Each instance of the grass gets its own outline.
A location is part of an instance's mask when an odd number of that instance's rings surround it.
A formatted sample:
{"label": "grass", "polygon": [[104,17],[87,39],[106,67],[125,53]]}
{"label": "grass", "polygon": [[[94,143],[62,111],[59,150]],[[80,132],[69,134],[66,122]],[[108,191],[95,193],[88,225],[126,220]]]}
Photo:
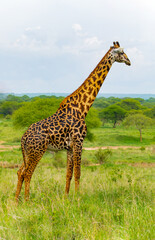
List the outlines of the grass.
{"label": "grass", "polygon": [[[139,143],[138,134],[134,129],[127,130],[120,128],[116,129],[108,128],[93,129],[97,139],[92,143],[86,141],[84,145],[88,147],[95,146],[101,146],[100,140],[103,140],[102,145],[121,146],[117,149],[112,149],[110,156],[104,164],[98,165],[99,160],[94,150],[89,151],[83,150],[80,189],[79,193],[75,195],[74,188],[74,180],[72,180],[69,198],[64,198],[66,170],[64,162],[66,162],[66,152],[62,152],[55,155],[46,152],[36,169],[33,175],[31,183],[30,199],[29,203],[24,201],[24,185],[23,187],[19,205],[17,206],[14,199],[17,181],[17,169],[0,168],[0,239],[11,240],[44,240],[48,239],[77,240],[92,240],[96,239],[107,240],[151,240],[155,239],[154,233],[153,204],[155,172],[153,167],[149,167],[154,163],[153,146],[153,130],[146,130],[143,144]],[[0,141],[5,141],[5,144],[12,145],[19,145],[17,149],[0,152],[0,161],[8,162],[8,164],[18,164],[22,162],[22,157],[19,140],[24,130],[17,130],[12,127],[11,121],[7,121],[0,123]],[[121,148],[124,144],[130,146],[128,149]],[[139,145],[138,149],[131,148]]]}
{"label": "grass", "polygon": [[55,169],[39,165],[34,174],[31,184],[31,197],[30,202],[26,203],[23,200],[23,190],[21,201],[17,208],[14,201],[14,194],[16,186],[16,171],[13,169],[1,169],[1,182],[3,182],[0,191],[0,199],[1,203],[0,210],[0,235],[2,239],[80,239],[131,239],[140,240],[153,239],[153,181],[153,170],[150,168],[146,169],[120,165],[109,164],[93,167],[82,167],[81,189],[78,195],[74,195],[74,184],[72,183],[70,195],[68,199],[64,199],[64,189],[65,169]]}
{"label": "grass", "polygon": [[155,129],[146,129],[142,131],[143,142],[140,142],[139,138],[139,131],[133,128],[126,129],[120,126],[116,127],[118,128],[114,128],[107,126],[109,127],[104,127],[93,129],[92,132],[93,133],[95,138],[93,142],[91,142],[85,141],[84,146],[87,147],[106,146],[146,146],[150,145],[155,144]]}

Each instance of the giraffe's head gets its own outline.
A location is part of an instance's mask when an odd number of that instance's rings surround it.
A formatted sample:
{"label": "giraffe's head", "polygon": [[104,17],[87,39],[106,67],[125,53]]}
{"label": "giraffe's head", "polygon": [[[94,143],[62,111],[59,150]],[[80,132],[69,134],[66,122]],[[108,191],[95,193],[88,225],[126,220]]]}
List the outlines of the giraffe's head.
{"label": "giraffe's head", "polygon": [[131,65],[131,63],[127,56],[124,52],[123,48],[121,48],[119,42],[113,42],[113,46],[111,47],[111,51],[114,62],[116,62],[114,61],[122,63],[123,62],[127,65]]}

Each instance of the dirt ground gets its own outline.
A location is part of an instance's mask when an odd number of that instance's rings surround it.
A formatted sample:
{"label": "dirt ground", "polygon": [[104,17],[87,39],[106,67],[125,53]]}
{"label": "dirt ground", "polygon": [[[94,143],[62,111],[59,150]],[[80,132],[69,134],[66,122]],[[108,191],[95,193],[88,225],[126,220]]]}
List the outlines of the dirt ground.
{"label": "dirt ground", "polygon": [[4,141],[0,141],[0,152],[8,150],[13,150],[15,147],[16,149],[20,147],[16,145],[5,145],[5,142]]}
{"label": "dirt ground", "polygon": [[135,149],[139,149],[141,147],[131,146],[106,146],[102,147],[96,147],[88,148],[84,148],[82,149],[88,150],[92,150],[105,149],[126,149],[130,148],[131,150],[131,148]]}
{"label": "dirt ground", "polygon": [[[138,149],[141,147],[131,146],[106,146],[102,147],[97,147],[85,148],[82,149],[86,150],[96,150],[101,148],[102,149],[116,149],[120,148],[122,149],[126,149],[131,148]],[[19,148],[19,146],[15,145],[5,145],[5,142],[4,141],[0,141],[0,152],[3,151],[9,150],[13,150],[15,148]]]}
{"label": "dirt ground", "polygon": [[[128,148],[133,149],[140,149],[140,147],[134,146],[105,146],[103,147],[97,147],[85,148],[82,149],[87,150],[89,151],[90,150],[107,149],[130,149]],[[4,141],[0,141],[0,152],[8,150],[11,150],[19,148],[19,146],[15,145],[5,145],[5,142]],[[136,167],[143,167],[145,168],[150,167],[155,167],[155,163],[127,163],[127,165],[130,165]],[[20,165],[18,164],[13,164],[6,162],[0,161],[0,167],[5,168],[19,168]],[[150,147],[146,148],[147,149]]]}

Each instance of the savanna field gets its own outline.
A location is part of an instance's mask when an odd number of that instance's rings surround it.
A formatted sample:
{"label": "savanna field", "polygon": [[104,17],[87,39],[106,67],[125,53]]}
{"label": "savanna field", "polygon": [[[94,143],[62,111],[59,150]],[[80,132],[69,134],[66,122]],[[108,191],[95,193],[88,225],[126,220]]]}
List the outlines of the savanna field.
{"label": "savanna field", "polygon": [[[114,122],[107,121],[95,128],[87,119],[90,126],[90,130],[88,134],[90,138],[86,138],[82,155],[82,164],[80,186],[80,192],[75,195],[74,186],[74,177],[72,180],[69,197],[65,199],[64,195],[66,175],[66,151],[56,153],[46,152],[37,167],[32,177],[29,202],[24,202],[24,186],[23,186],[18,207],[14,199],[15,195],[17,180],[17,172],[18,168],[22,162],[22,155],[20,145],[20,138],[27,128],[26,124],[20,127],[15,113],[27,104],[18,103],[22,105],[12,113],[3,116],[0,121],[0,239],[12,240],[13,239],[21,240],[40,239],[76,239],[87,240],[91,239],[118,240],[151,240],[155,239],[154,228],[154,194],[155,166],[155,128],[151,125],[142,130],[142,143],[140,140],[139,131],[133,126],[127,127],[119,122],[115,128],[113,128]],[[146,110],[146,102],[137,114],[147,111],[152,108],[152,105]],[[20,117],[20,111],[17,116]]]}

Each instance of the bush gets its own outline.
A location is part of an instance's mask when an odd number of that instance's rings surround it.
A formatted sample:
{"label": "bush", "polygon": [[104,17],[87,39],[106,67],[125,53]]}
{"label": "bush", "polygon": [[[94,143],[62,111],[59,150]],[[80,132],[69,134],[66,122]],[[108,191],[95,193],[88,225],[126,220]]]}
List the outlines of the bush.
{"label": "bush", "polygon": [[95,154],[95,156],[97,160],[100,164],[106,163],[109,157],[112,155],[112,151],[109,149],[104,150],[100,148]]}
{"label": "bush", "polygon": [[125,110],[119,106],[118,106],[115,104],[112,105],[106,108],[101,111],[100,111],[99,115],[102,120],[112,121],[113,123],[113,127],[115,128],[117,123],[119,122],[117,121],[122,121],[124,118],[126,114],[126,110]]}
{"label": "bush", "polygon": [[31,124],[46,118],[50,116],[55,113],[59,106],[61,101],[61,99],[53,98],[49,99],[38,99],[32,102],[23,103],[25,104],[20,108],[14,112],[13,117],[13,122],[15,126],[20,127],[27,127],[31,125]]}
{"label": "bush", "polygon": [[146,149],[143,145],[140,149],[142,151],[144,151]]}
{"label": "bush", "polygon": [[21,107],[22,105],[23,104],[13,101],[5,101],[1,103],[0,108],[0,114],[4,115],[2,116],[12,115],[14,111]]}

